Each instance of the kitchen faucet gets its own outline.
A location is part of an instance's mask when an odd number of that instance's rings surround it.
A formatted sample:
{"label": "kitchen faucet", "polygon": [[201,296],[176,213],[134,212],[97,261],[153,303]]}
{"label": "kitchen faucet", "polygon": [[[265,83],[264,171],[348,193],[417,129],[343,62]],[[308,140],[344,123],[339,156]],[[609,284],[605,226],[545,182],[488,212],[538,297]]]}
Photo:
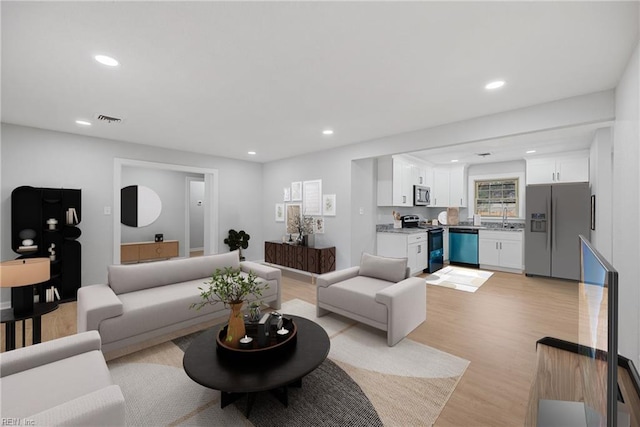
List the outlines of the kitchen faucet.
{"label": "kitchen faucet", "polygon": [[507,211],[507,207],[503,205],[502,225],[503,228],[507,228],[508,226]]}

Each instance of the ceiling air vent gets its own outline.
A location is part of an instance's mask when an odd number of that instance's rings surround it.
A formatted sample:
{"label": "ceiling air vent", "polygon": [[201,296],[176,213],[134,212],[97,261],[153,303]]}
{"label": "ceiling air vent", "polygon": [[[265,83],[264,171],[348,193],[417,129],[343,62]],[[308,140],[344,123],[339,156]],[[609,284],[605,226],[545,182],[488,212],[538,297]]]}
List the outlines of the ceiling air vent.
{"label": "ceiling air vent", "polygon": [[120,118],[109,116],[101,114],[98,114],[96,117],[97,120],[103,121],[109,123],[118,123],[122,121],[122,119]]}

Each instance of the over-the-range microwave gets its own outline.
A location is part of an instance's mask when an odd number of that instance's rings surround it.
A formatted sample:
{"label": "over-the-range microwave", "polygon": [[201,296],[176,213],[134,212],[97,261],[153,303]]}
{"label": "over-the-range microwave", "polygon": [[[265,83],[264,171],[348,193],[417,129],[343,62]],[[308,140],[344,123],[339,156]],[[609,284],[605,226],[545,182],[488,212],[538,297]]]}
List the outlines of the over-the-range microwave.
{"label": "over-the-range microwave", "polygon": [[426,206],[430,205],[430,188],[425,186],[414,185],[414,198],[413,202],[414,206]]}

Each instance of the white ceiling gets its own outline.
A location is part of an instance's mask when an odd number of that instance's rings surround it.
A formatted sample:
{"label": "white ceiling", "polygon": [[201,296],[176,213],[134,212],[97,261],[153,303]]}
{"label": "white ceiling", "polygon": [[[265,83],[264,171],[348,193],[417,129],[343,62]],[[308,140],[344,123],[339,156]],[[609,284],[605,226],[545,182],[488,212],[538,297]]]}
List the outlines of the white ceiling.
{"label": "white ceiling", "polygon": [[[638,2],[162,2],[2,2],[2,122],[262,162],[329,148],[615,87],[638,40]],[[94,54],[108,54],[120,60],[120,66],[112,70],[93,61]],[[507,86],[493,93],[483,90],[484,83],[499,78],[507,80]],[[124,118],[120,124],[98,123],[94,118],[97,113]],[[95,124],[87,129],[75,124],[75,119],[89,119]],[[326,127],[336,130],[333,136],[322,136],[321,131]],[[248,157],[249,149],[259,153]]]}
{"label": "white ceiling", "polygon": [[[438,148],[415,152],[409,154],[428,161],[433,164],[440,165],[451,165],[453,160],[457,160],[459,164],[477,164],[501,162],[524,159],[529,157],[544,156],[571,151],[588,150],[592,144],[595,132],[599,128],[605,127],[608,123],[592,124],[563,129],[556,129],[527,134],[481,141]],[[535,153],[526,153],[532,149]],[[482,156],[479,155],[490,153]]]}

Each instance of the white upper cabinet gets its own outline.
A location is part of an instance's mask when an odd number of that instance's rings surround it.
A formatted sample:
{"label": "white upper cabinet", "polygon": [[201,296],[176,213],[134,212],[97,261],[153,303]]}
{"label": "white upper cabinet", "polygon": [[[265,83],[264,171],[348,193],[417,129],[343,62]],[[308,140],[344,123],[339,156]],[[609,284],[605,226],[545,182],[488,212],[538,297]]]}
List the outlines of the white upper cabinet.
{"label": "white upper cabinet", "polygon": [[433,177],[434,175],[433,184],[431,187],[431,207],[467,207],[467,191],[466,168],[465,165],[451,167],[438,167],[434,168]]}
{"label": "white upper cabinet", "polygon": [[544,184],[574,182],[589,182],[589,151],[580,151],[578,152],[565,153],[551,157],[538,157],[526,159],[526,184]]}
{"label": "white upper cabinet", "polygon": [[378,159],[377,206],[413,206],[413,188],[415,177],[414,166],[411,162],[400,156],[389,156]]}
{"label": "white upper cabinet", "polygon": [[431,187],[433,184],[433,167],[423,162],[418,161],[414,162],[415,184],[416,185]]}
{"label": "white upper cabinet", "polygon": [[378,158],[377,206],[387,206],[402,207],[413,206],[413,199],[414,185],[423,185],[430,186],[430,181],[432,181],[432,170],[426,163],[408,156],[402,155],[396,155]]}
{"label": "white upper cabinet", "polygon": [[450,183],[449,206],[456,207],[467,207],[467,191],[466,166],[455,166],[450,168]]}
{"label": "white upper cabinet", "polygon": [[434,176],[433,185],[431,189],[431,207],[449,207],[449,194],[450,176],[450,172],[448,168],[434,168]]}

